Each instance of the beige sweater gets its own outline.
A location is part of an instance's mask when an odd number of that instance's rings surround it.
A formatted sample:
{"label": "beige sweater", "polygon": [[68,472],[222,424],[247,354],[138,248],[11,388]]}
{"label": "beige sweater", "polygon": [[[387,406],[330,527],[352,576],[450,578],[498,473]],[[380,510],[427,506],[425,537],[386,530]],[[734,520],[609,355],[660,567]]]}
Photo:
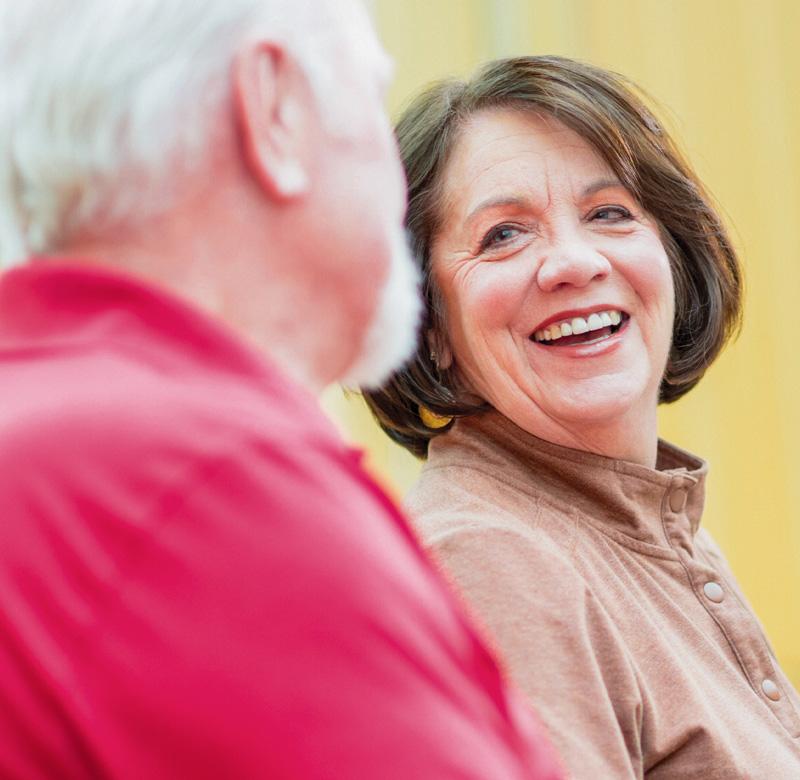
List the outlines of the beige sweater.
{"label": "beige sweater", "polygon": [[699,529],[707,467],[704,462],[668,444],[660,443],[658,470],[559,447],[534,438],[494,412],[459,421],[450,432],[433,440],[420,480],[408,498],[409,509],[425,542],[493,639],[508,668],[547,727],[572,778],[591,780],[626,778],[790,780],[800,778],[800,699],[779,667],[770,646],[718,548],[706,532]]}

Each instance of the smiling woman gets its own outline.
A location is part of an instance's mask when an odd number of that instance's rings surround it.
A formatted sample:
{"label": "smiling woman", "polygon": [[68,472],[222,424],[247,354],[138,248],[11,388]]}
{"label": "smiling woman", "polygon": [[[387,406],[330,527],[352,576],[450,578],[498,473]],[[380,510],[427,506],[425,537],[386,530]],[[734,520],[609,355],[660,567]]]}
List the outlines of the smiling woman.
{"label": "smiling woman", "polygon": [[408,502],[422,536],[482,620],[548,728],[573,777],[800,777],[800,701],[776,661],[720,550],[700,526],[707,464],[657,438],[657,404],[675,400],[695,386],[739,324],[741,297],[740,268],[719,217],[695,174],[630,84],[613,73],[561,58],[531,57],[491,62],[470,82],[441,82],[414,101],[396,127],[409,187],[407,226],[423,277],[428,316],[414,360],[367,400],[389,436],[428,460]]}
{"label": "smiling woman", "polygon": [[674,292],[668,257],[660,236],[659,226],[588,142],[555,119],[522,112],[517,107],[476,112],[464,125],[442,176],[443,191],[449,193],[440,228],[432,243],[431,273],[442,296],[448,353],[442,352],[441,367],[455,358],[461,384],[520,426],[552,442],[654,466],[656,457],[655,408],[670,348],[674,309]]}

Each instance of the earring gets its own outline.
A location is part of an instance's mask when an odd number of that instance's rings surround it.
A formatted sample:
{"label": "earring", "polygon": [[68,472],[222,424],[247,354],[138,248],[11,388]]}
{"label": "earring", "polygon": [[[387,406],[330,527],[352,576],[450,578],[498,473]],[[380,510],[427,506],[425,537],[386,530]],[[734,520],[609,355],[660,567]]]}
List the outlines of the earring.
{"label": "earring", "polygon": [[453,416],[448,416],[440,415],[432,411],[423,405],[419,405],[418,410],[420,418],[426,427],[435,430],[443,428],[449,424],[453,420]]}

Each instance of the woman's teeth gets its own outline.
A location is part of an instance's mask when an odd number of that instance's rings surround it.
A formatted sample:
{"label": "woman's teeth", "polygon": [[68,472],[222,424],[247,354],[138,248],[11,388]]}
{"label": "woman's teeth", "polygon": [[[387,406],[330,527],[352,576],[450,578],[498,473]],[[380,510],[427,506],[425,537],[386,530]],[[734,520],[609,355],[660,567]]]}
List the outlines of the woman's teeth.
{"label": "woman's teeth", "polygon": [[552,324],[545,328],[535,332],[534,337],[535,342],[552,342],[564,337],[583,334],[605,328],[618,326],[622,320],[622,313],[617,310],[609,310],[591,314],[587,318],[579,317]]}

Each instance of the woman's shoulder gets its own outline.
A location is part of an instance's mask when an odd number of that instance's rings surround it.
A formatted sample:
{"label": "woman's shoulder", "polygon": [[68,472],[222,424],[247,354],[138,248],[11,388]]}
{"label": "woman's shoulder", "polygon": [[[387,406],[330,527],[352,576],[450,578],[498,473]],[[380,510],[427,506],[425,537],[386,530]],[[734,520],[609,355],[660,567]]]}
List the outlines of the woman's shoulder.
{"label": "woman's shoulder", "polygon": [[468,603],[473,614],[503,650],[510,664],[525,666],[530,649],[541,647],[541,626],[550,626],[553,642],[569,641],[574,626],[590,626],[593,636],[601,637],[612,653],[624,653],[595,578],[586,566],[571,530],[566,525],[560,530],[547,519],[537,523],[537,516],[550,515],[546,501],[531,507],[531,517],[522,518],[477,492],[450,483],[434,497],[426,485],[416,485],[410,497],[411,519],[429,553],[443,575]]}
{"label": "woman's shoulder", "polygon": [[533,491],[522,502],[517,495],[510,501],[507,492],[509,488],[486,476],[480,469],[453,466],[446,469],[425,470],[407,495],[404,504],[411,521],[425,546],[441,560],[454,555],[479,556],[485,564],[493,557],[504,558],[511,547],[529,561],[540,558],[550,567],[555,566],[563,572],[565,567],[572,568],[570,553],[575,544],[574,519],[554,510],[547,498]]}

